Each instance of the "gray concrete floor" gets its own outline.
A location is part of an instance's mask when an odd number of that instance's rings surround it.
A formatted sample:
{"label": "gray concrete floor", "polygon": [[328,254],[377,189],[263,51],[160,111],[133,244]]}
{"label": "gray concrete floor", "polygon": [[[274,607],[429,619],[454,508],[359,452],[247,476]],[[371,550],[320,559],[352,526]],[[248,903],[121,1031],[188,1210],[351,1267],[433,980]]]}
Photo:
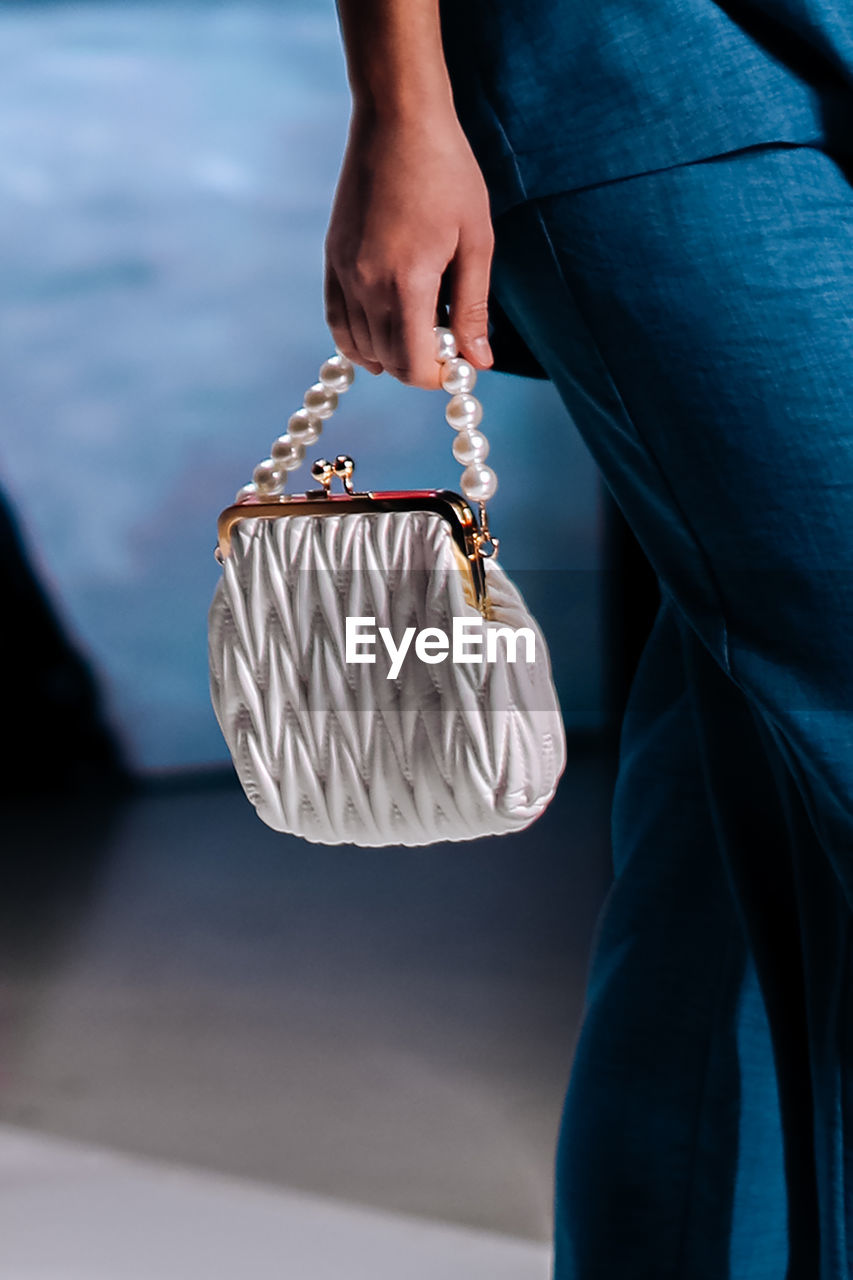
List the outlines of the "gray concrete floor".
{"label": "gray concrete floor", "polygon": [[233,784],[173,786],[111,806],[75,803],[6,812],[0,948],[3,976],[0,1003],[6,1045],[0,1089],[0,1123],[378,1208],[546,1242],[551,1234],[552,1152],[581,1009],[587,961],[596,917],[609,881],[608,811],[614,767],[610,753],[590,751],[571,759],[555,803],[538,823],[519,836],[418,850],[315,847],[266,830]]}
{"label": "gray concrete floor", "polygon": [[400,1280],[547,1280],[552,1272],[552,1251],[547,1244],[370,1208],[226,1176],[143,1159],[0,1125],[0,1280],[236,1280]]}

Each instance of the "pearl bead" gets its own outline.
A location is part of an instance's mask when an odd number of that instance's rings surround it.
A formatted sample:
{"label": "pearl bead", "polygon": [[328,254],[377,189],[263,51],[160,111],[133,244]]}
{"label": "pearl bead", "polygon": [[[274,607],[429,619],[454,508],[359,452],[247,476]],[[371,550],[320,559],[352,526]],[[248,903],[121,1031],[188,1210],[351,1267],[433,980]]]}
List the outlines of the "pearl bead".
{"label": "pearl bead", "polygon": [[467,467],[461,476],[461,485],[464,496],[472,501],[486,501],[494,495],[497,487],[497,476],[491,468],[481,463],[476,463]]}
{"label": "pearl bead", "polygon": [[451,394],[472,391],[477,379],[477,372],[470,363],[463,358],[457,356],[445,361],[441,376],[441,384],[444,390]]}
{"label": "pearl bead", "polygon": [[353,364],[345,357],[336,355],[324,362],[319,371],[319,381],[326,389],[339,394],[346,392],[352,384],[355,376]]}
{"label": "pearl bead", "polygon": [[279,469],[285,471],[292,471],[300,466],[305,456],[305,444],[293,439],[289,434],[284,434],[275,441],[271,448],[271,457]]}
{"label": "pearl bead", "polygon": [[316,382],[304,393],[303,406],[316,416],[322,419],[330,417],[337,407],[338,397],[335,391],[329,389],[320,382]]}
{"label": "pearl bead", "polygon": [[304,445],[312,444],[318,440],[322,430],[322,419],[312,411],[304,408],[297,410],[288,420],[288,432],[292,439]]}
{"label": "pearl bead", "polygon": [[234,498],[235,504],[237,504],[248,501],[257,497],[257,490],[254,483],[249,483],[240,488]]}
{"label": "pearl bead", "polygon": [[457,345],[453,334],[451,330],[445,327],[435,325],[434,330],[436,343],[435,347],[437,360],[443,362],[456,356],[457,354]]}
{"label": "pearl bead", "polygon": [[452,395],[446,407],[445,414],[446,419],[450,426],[457,430],[466,430],[476,427],[481,421],[483,414],[483,407],[477,398],[466,392]]}
{"label": "pearl bead", "polygon": [[253,474],[253,481],[259,496],[276,496],[281,492],[284,486],[284,475],[273,458],[262,460],[255,468]]}
{"label": "pearl bead", "polygon": [[462,431],[454,438],[452,449],[453,455],[457,462],[466,467],[474,463],[483,462],[488,455],[490,446],[488,441],[484,435],[476,430]]}

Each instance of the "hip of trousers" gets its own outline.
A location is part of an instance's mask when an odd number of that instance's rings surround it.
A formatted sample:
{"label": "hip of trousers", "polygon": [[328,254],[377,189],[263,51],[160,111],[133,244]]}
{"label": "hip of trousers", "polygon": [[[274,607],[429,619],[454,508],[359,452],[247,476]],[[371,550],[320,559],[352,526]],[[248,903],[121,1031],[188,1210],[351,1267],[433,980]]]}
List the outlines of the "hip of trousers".
{"label": "hip of trousers", "polygon": [[492,289],[511,321],[554,383],[613,495],[659,576],[662,588],[716,662],[762,718],[798,784],[812,824],[853,905],[853,173],[847,161],[817,146],[772,144],[528,201],[496,218]]}

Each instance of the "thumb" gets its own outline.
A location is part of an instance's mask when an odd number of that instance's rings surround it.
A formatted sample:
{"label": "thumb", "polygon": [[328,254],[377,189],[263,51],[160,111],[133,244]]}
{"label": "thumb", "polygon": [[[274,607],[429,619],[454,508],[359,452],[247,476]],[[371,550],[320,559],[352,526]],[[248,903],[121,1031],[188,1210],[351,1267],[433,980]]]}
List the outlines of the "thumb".
{"label": "thumb", "polygon": [[479,368],[488,368],[493,362],[493,355],[488,340],[488,298],[493,242],[491,237],[466,238],[461,235],[452,268],[449,321],[460,353]]}

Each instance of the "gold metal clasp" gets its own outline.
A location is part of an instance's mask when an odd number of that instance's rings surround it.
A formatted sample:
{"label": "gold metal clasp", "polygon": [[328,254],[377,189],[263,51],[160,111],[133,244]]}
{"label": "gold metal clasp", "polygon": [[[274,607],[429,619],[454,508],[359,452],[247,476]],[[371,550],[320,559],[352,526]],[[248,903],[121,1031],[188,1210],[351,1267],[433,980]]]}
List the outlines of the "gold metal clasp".
{"label": "gold metal clasp", "polygon": [[355,464],[351,456],[342,454],[336,456],[333,464],[334,472],[341,480],[344,488],[347,493],[351,495],[354,493],[353,476]]}
{"label": "gold metal clasp", "polygon": [[318,458],[311,464],[311,475],[315,480],[319,480],[322,486],[322,490],[310,490],[306,492],[313,496],[330,496],[331,487],[334,471],[333,464],[324,458]]}
{"label": "gold metal clasp", "polygon": [[484,558],[490,558],[496,555],[499,549],[500,539],[494,536],[490,532],[485,502],[481,499],[478,504],[479,510],[479,526],[474,535],[474,539],[477,555]]}
{"label": "gold metal clasp", "polygon": [[310,495],[325,496],[331,496],[331,484],[336,475],[341,481],[345,492],[350,495],[354,494],[353,475],[355,463],[351,456],[342,454],[336,456],[333,463],[322,457],[314,461],[311,468],[311,475],[323,485],[321,490],[309,491]]}
{"label": "gold metal clasp", "polygon": [[[338,455],[333,464],[320,458],[312,466],[312,475],[321,482],[323,488],[300,494],[288,494],[262,501],[252,500],[232,504],[219,515],[216,559],[221,564],[231,554],[232,531],[244,520],[264,520],[284,518],[297,515],[318,516],[400,511],[429,511],[441,516],[448,525],[459,567],[465,570],[466,598],[486,617],[491,615],[483,562],[497,550],[497,540],[491,536],[481,508],[482,527],[478,527],[474,512],[464,498],[449,490],[409,490],[374,492],[354,492],[352,482],[353,460],[347,455]],[[346,493],[330,493],[334,475],[341,479]]]}

